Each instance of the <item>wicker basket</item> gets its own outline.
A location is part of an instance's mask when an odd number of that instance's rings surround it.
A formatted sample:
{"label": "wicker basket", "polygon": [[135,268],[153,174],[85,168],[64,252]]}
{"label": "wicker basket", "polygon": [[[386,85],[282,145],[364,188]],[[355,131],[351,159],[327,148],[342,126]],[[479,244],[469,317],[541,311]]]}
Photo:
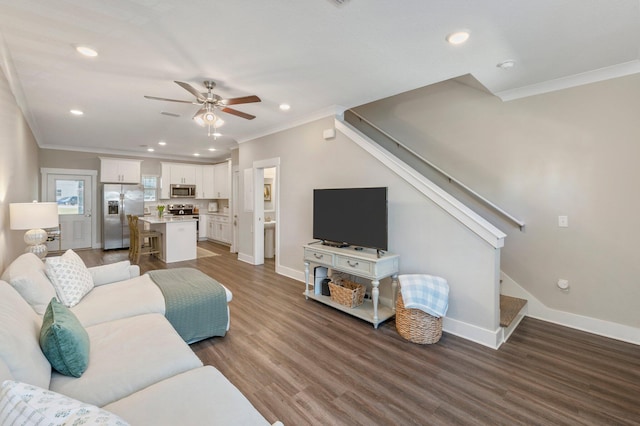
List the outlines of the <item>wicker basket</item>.
{"label": "wicker basket", "polygon": [[442,318],[435,317],[418,309],[407,309],[404,305],[401,292],[399,290],[396,302],[396,315],[395,319],[397,332],[403,337],[411,342],[421,344],[432,344],[438,342],[442,335]]}
{"label": "wicker basket", "polygon": [[329,283],[330,293],[330,298],[332,301],[351,308],[355,308],[363,303],[365,290],[364,286],[348,280],[342,280],[342,286],[336,284],[332,282]]}

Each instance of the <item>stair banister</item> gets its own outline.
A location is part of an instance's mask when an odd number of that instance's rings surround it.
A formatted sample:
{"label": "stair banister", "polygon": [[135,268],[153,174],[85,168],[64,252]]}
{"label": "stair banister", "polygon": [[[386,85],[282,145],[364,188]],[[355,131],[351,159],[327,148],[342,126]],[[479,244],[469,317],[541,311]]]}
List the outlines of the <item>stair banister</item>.
{"label": "stair banister", "polygon": [[507,212],[466,185],[443,170],[416,152],[411,148],[407,146],[385,131],[352,109],[347,110],[400,147],[414,156],[431,168],[435,170],[449,180],[449,182],[457,185],[475,198],[501,215],[517,225],[522,232],[524,228],[525,223]]}

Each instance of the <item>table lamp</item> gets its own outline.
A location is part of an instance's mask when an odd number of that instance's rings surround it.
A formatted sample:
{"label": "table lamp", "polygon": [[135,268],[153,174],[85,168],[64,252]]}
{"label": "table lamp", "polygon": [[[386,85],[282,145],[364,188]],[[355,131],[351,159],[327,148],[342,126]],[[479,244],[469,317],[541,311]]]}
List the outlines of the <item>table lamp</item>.
{"label": "table lamp", "polygon": [[57,202],[34,202],[30,203],[10,203],[10,228],[13,230],[28,230],[24,236],[24,241],[28,245],[25,251],[33,253],[42,259],[46,256],[48,251],[47,246],[43,243],[47,240],[48,236],[47,232],[41,228],[49,228],[58,227],[59,223]]}

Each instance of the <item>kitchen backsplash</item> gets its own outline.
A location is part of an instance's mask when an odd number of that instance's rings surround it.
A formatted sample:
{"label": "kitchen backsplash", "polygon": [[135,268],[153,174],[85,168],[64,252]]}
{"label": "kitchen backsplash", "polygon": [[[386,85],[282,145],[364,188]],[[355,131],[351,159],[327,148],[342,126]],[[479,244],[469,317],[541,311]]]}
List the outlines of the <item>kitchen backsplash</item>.
{"label": "kitchen backsplash", "polygon": [[145,212],[149,211],[149,214],[154,214],[157,210],[157,205],[182,204],[193,204],[194,208],[198,208],[199,213],[206,213],[208,209],[209,202],[214,201],[218,202],[218,208],[219,212],[223,212],[224,207],[229,207],[229,199],[205,200],[200,199],[196,200],[192,198],[173,198],[170,200],[164,200],[152,202],[144,202]]}

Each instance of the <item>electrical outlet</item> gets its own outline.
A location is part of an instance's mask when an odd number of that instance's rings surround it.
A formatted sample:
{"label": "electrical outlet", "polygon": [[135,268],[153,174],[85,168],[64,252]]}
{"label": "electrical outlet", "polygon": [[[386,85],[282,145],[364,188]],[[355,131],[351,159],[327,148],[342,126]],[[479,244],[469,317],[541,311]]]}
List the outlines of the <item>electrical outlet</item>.
{"label": "electrical outlet", "polygon": [[568,216],[562,215],[564,216],[558,216],[558,226],[561,227],[569,227],[569,225]]}

